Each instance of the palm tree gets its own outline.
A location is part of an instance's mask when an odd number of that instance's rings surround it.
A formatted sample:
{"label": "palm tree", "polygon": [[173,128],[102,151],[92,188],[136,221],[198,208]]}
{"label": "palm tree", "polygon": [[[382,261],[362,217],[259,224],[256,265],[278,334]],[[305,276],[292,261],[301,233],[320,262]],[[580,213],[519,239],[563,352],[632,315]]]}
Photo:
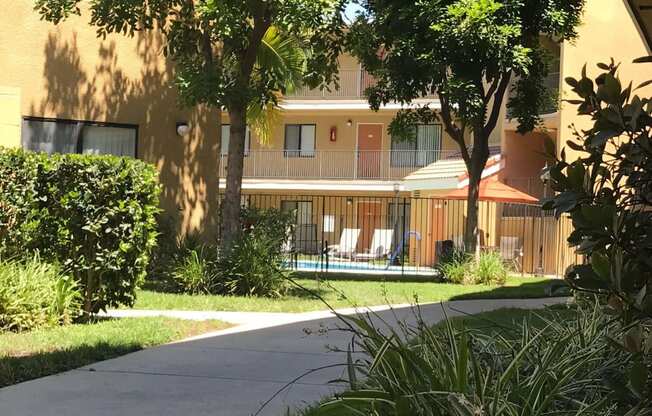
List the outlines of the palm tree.
{"label": "palm tree", "polygon": [[[281,121],[281,105],[285,96],[296,90],[302,83],[303,77],[306,71],[306,63],[307,57],[301,40],[295,36],[283,33],[274,26],[270,26],[263,37],[256,59],[256,63],[252,76],[254,82],[262,80],[261,73],[274,73],[276,79],[285,80],[279,90],[273,92],[271,96],[262,96],[257,100],[251,101],[247,108],[247,123],[250,129],[256,136],[260,143],[267,144],[271,142],[274,129]],[[242,177],[243,171],[238,174]],[[220,168],[218,161],[218,173]]]}

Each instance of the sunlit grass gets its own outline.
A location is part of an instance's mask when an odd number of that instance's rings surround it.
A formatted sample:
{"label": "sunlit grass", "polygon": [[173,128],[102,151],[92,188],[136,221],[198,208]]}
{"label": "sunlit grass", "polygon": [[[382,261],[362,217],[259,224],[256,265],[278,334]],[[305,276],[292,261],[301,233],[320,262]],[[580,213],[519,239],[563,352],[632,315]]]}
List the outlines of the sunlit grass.
{"label": "sunlit grass", "polygon": [[[535,298],[548,296],[548,289],[551,279],[513,276],[508,278],[505,286],[481,285],[465,285],[429,282],[398,282],[362,281],[340,280],[320,281],[298,278],[297,283],[317,293],[333,307],[369,306],[414,303],[417,298],[420,303],[436,302],[457,299]],[[297,288],[292,290],[289,295],[279,298],[262,298],[210,295],[190,295],[163,293],[147,290],[138,291],[135,309],[168,310],[258,311],[273,312],[302,312],[328,309],[323,302],[310,294]]]}

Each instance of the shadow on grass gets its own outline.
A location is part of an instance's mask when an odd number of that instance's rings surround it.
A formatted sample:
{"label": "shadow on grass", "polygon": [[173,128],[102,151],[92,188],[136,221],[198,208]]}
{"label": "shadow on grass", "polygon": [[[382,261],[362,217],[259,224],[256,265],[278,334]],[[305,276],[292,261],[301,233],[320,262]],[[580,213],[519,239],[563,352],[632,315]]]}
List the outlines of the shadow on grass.
{"label": "shadow on grass", "polygon": [[562,280],[553,279],[555,280],[528,282],[513,286],[504,286],[498,287],[488,290],[474,292],[470,292],[454,296],[450,300],[492,299],[538,298],[553,297],[562,297],[571,295],[570,289],[566,283]]}
{"label": "shadow on grass", "polygon": [[84,345],[60,350],[44,351],[24,355],[0,356],[0,388],[26,381],[70,370],[101,361],[113,358],[143,349],[143,346],[137,343],[120,344],[116,345],[104,342],[100,342],[92,345]]}

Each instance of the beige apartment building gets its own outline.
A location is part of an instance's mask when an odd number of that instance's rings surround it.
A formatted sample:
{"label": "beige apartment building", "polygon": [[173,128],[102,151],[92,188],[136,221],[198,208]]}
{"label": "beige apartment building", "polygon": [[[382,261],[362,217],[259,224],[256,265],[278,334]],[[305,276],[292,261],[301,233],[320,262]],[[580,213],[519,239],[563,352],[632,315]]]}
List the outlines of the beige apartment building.
{"label": "beige apartment building", "polygon": [[[50,152],[106,153],[140,158],[157,166],[163,188],[162,205],[167,214],[176,218],[181,233],[199,232],[209,237],[217,231],[219,193],[224,185],[226,154],[228,150],[228,117],[203,108],[183,109],[178,104],[171,64],[163,58],[161,39],[155,34],[138,34],[134,39],[114,34],[101,41],[87,22],[88,16],[74,17],[58,26],[40,20],[30,0],[17,0],[0,15],[0,145]],[[301,90],[283,100],[283,119],[275,129],[271,143],[262,144],[250,134],[246,146],[243,188],[245,205],[265,196],[266,206],[297,209],[299,222],[315,240],[337,242],[345,227],[362,227],[359,248],[369,250],[374,229],[389,229],[399,216],[408,225],[394,234],[407,234],[411,263],[430,266],[435,260],[435,242],[460,236],[465,201],[445,202],[447,194],[463,187],[466,171],[457,147],[438,124],[417,126],[417,141],[408,143],[393,140],[387,129],[400,105],[389,105],[376,112],[371,111],[362,93],[372,80],[352,57],[343,56],[340,61],[340,89],[332,91]],[[550,49],[559,60],[546,82],[565,99],[572,95],[562,79],[578,75],[585,63],[590,74],[597,72],[596,63],[614,58],[622,63],[620,77],[636,82],[648,79],[649,66],[630,64],[633,58],[651,54],[647,24],[652,22],[652,1],[634,0],[589,0],[577,41],[566,43],[550,43]],[[559,152],[572,133],[571,124],[580,127],[588,121],[577,119],[574,106],[564,105],[543,115],[544,126],[528,135],[520,135],[505,109],[491,139],[492,159],[485,172],[486,178],[535,198],[544,197],[545,187],[539,175],[545,165],[544,142],[551,139]],[[500,237],[509,237],[512,218],[503,204],[484,201],[481,208],[481,228],[486,246],[500,246]],[[544,246],[563,241],[569,227],[532,217],[520,235],[520,246]],[[552,251],[534,261],[536,249],[531,250],[531,270],[537,265],[550,273],[559,273],[559,256],[571,259],[570,252]],[[188,124],[190,133],[182,136],[176,133],[178,124]],[[437,109],[439,102],[434,96],[419,101]],[[221,123],[223,141],[220,149],[217,138]],[[306,243],[306,251],[319,251],[312,243]],[[337,209],[345,220],[334,220]],[[378,218],[364,226],[365,218]]]}

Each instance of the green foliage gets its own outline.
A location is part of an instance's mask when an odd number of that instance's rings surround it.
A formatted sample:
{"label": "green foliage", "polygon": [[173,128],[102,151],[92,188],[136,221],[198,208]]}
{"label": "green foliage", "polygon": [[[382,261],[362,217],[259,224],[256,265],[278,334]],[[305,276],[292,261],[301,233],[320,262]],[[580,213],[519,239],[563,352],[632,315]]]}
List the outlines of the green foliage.
{"label": "green foliage", "polygon": [[549,70],[542,39],[547,38],[551,42],[575,38],[585,0],[539,0],[517,1],[481,0],[420,0],[409,2],[402,0],[362,0],[366,13],[356,19],[348,32],[347,46],[373,77],[375,84],[366,90],[371,108],[377,110],[383,105],[393,102],[408,103],[423,97],[436,96],[442,108],[431,108],[427,105],[416,105],[399,111],[389,128],[390,134],[402,140],[414,140],[411,125],[440,119],[446,132],[458,145],[469,175],[469,189],[464,240],[466,250],[474,252],[477,242],[477,191],[489,154],[489,140],[501,116],[501,112],[513,80],[517,80],[512,95],[515,99],[509,104],[511,113],[518,118],[520,132],[529,131],[539,124],[549,102],[543,81]]}
{"label": "green foliage", "polygon": [[78,316],[81,304],[81,296],[73,279],[63,274],[59,267],[51,264],[43,263],[37,256],[24,262],[13,260],[0,262],[0,331],[25,331],[37,328],[71,323],[74,318]]}
{"label": "green foliage", "polygon": [[295,214],[290,212],[282,212],[275,209],[260,210],[256,209],[243,209],[242,214],[242,222],[244,226],[244,231],[240,238],[236,241],[228,256],[221,257],[217,264],[220,292],[224,294],[254,296],[278,297],[284,294],[288,287],[287,275],[282,271],[285,258],[283,249],[292,233],[295,218]]}
{"label": "green foliage", "polygon": [[441,259],[438,264],[437,268],[443,276],[444,280],[453,283],[460,284],[471,283],[472,275],[472,268],[473,256],[470,255],[461,250],[454,249],[453,252]]}
{"label": "green foliage", "polygon": [[486,251],[481,253],[474,265],[473,272],[475,279],[475,284],[482,284],[503,285],[506,281],[508,272],[505,264],[499,252],[495,251]]}
{"label": "green foliage", "polygon": [[621,395],[611,391],[611,384],[624,382],[615,375],[618,369],[629,364],[629,357],[611,345],[607,338],[620,329],[596,306],[588,310],[578,310],[575,320],[550,311],[524,321],[521,325],[507,326],[488,319],[481,323],[482,331],[450,319],[432,329],[418,315],[416,327],[404,326],[402,330],[376,327],[372,317],[343,317],[356,335],[356,345],[362,353],[362,357],[345,365],[349,368],[351,390],[323,403],[320,408],[309,412],[310,416],[335,415],[341,416],[356,415],[395,416],[402,415],[440,415],[469,416],[473,415],[522,416],[553,414],[583,416],[622,415],[636,406],[635,390],[623,384]]}
{"label": "green foliage", "polygon": [[193,294],[208,294],[277,297],[285,293],[287,289],[287,277],[282,270],[285,259],[283,249],[287,243],[296,217],[294,213],[286,213],[273,209],[243,209],[241,213],[241,221],[244,231],[234,244],[228,255],[223,254],[215,245],[204,244],[196,236],[188,236],[184,239],[164,242],[161,247],[167,247],[156,256],[161,263],[156,268],[157,275],[153,277],[169,291]]}
{"label": "green foliage", "polygon": [[480,284],[491,285],[502,285],[506,283],[508,271],[506,266],[499,252],[493,251],[489,251],[481,252],[476,260],[474,256],[464,252],[455,250],[449,257],[443,259],[437,266],[446,281],[457,284],[474,285]]}
{"label": "green foliage", "polygon": [[217,248],[203,245],[193,248],[186,248],[177,261],[172,277],[176,285],[182,292],[192,294],[205,294],[216,293],[215,282],[215,265],[217,254]]}
{"label": "green foliage", "polygon": [[379,83],[367,91],[372,108],[376,108],[393,100],[408,102],[426,95],[436,94],[441,98],[443,109],[441,115],[446,123],[459,121],[456,128],[464,130],[466,125],[477,131],[476,126],[491,127],[494,106],[490,103],[495,98],[499,108],[510,80],[517,76],[522,82],[516,83],[517,97],[525,97],[521,90],[529,94],[529,100],[517,100],[519,121],[531,129],[541,111],[543,88],[532,88],[533,84],[540,85],[548,71],[549,60],[544,59],[546,52],[541,42],[541,36],[565,40],[575,38],[585,0],[563,1],[533,1],[523,2],[488,0],[450,0],[436,1],[422,0],[410,3],[399,0],[362,1],[366,13],[355,21],[348,37],[348,46]]}
{"label": "green foliage", "polygon": [[0,150],[0,204],[3,208],[0,214],[0,248],[6,256],[24,256],[37,251],[44,260],[58,263],[73,276],[84,296],[84,310],[89,313],[121,304],[133,305],[135,289],[145,275],[150,253],[156,241],[156,225],[155,216],[158,211],[159,189],[155,167],[138,160],[106,156],[74,155],[46,155],[17,150]]}
{"label": "green foliage", "polygon": [[652,336],[650,332],[652,317],[652,214],[650,210],[652,199],[652,99],[633,94],[638,88],[622,85],[617,75],[618,67],[612,60],[610,64],[597,64],[603,72],[593,80],[587,77],[585,67],[579,79],[567,78],[567,82],[579,98],[567,101],[578,106],[578,113],[593,120],[592,128],[579,132],[566,145],[577,154],[568,162],[565,149],[561,153],[560,158],[550,170],[552,187],[558,193],[545,203],[545,208],[554,209],[557,215],[570,215],[574,229],[567,241],[586,257],[588,263],[571,266],[566,273],[566,279],[573,288],[580,291],[601,294],[608,300],[608,308],[619,317],[625,330],[614,344],[631,354],[635,361],[628,373],[629,383],[636,388],[642,406],[652,406],[652,387],[647,381],[650,353],[652,349]]}

